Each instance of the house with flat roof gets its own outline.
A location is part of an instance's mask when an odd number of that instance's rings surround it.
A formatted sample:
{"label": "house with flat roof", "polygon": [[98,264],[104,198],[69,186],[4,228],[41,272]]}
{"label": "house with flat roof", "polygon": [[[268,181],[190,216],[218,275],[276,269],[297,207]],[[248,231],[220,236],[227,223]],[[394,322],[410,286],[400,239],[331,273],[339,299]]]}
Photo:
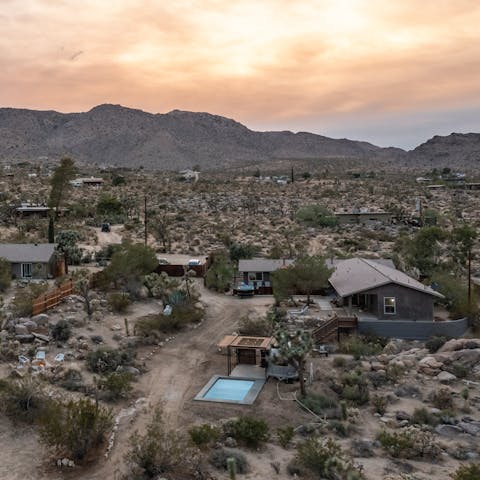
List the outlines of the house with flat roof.
{"label": "house with flat roof", "polygon": [[4,259],[11,264],[13,278],[30,279],[43,279],[54,278],[61,269],[61,264],[64,260],[59,258],[55,249],[56,245],[48,243],[44,244],[36,243],[28,244],[0,244],[0,258]]}
{"label": "house with flat roof", "polygon": [[270,277],[271,273],[281,268],[288,267],[294,263],[294,259],[279,259],[257,258],[251,259],[240,259],[238,268],[239,274],[239,281],[246,285],[253,287],[256,294],[273,294]]}

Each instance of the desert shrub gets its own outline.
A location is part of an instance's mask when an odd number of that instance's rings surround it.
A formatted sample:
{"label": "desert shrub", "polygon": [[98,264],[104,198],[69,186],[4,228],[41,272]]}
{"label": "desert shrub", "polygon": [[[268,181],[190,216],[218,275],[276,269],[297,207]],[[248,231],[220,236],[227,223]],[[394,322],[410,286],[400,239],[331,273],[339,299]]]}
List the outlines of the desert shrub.
{"label": "desert shrub", "polygon": [[362,373],[358,371],[354,371],[343,376],[342,381],[342,389],[340,393],[341,398],[348,401],[357,406],[361,406],[369,402],[369,395],[368,382],[366,376]]}
{"label": "desert shrub", "polygon": [[332,212],[322,205],[315,204],[302,207],[297,212],[296,216],[299,221],[313,227],[332,227],[338,224],[337,219]]}
{"label": "desert shrub", "polygon": [[434,426],[438,425],[439,421],[438,417],[430,412],[424,407],[420,407],[415,409],[412,415],[412,423],[419,425],[427,425]]}
{"label": "desert shrub", "polygon": [[480,477],[480,464],[476,463],[478,464],[462,465],[451,475],[453,480],[478,480]]}
{"label": "desert shrub", "polygon": [[247,472],[248,468],[248,463],[246,458],[244,454],[238,450],[234,449],[228,449],[222,448],[214,451],[211,456],[210,461],[216,468],[226,470],[228,469],[228,459],[231,458],[235,459],[236,469],[237,473],[243,474]]}
{"label": "desert shrub", "polygon": [[85,389],[85,386],[83,382],[83,378],[81,372],[78,370],[70,368],[71,369],[66,370],[58,384],[63,388],[70,391],[81,391]]}
{"label": "desert shrub", "polygon": [[52,338],[56,341],[61,342],[67,341],[70,337],[72,333],[72,328],[70,324],[65,320],[59,320],[51,329],[51,334]]}
{"label": "desert shrub", "polygon": [[9,288],[11,283],[12,276],[12,272],[10,263],[5,260],[6,259],[0,258],[0,292],[3,292]]}
{"label": "desert shrub", "polygon": [[373,395],[371,399],[371,403],[375,412],[381,415],[385,414],[388,403],[388,401],[386,397],[382,395]]}
{"label": "desert shrub", "polygon": [[441,451],[433,435],[429,432],[421,429],[415,426],[410,426],[400,431],[391,433],[384,430],[378,434],[378,439],[383,448],[393,457],[404,458],[415,458],[419,457],[426,458],[434,458],[438,456]]}
{"label": "desert shrub", "polygon": [[375,338],[370,338],[352,335],[346,338],[341,342],[339,346],[339,350],[341,353],[350,354],[357,360],[363,357],[377,355],[381,353],[384,347],[382,343],[379,339]]}
{"label": "desert shrub", "polygon": [[271,317],[267,316],[262,318],[256,318],[256,319],[245,316],[240,319],[239,324],[239,332],[241,335],[254,336],[271,336],[273,333],[274,325]]}
{"label": "desert shrub", "polygon": [[153,479],[170,472],[178,473],[180,468],[187,468],[189,462],[194,461],[195,453],[189,448],[184,439],[177,432],[168,430],[162,418],[162,413],[160,409],[156,409],[151,422],[148,426],[144,435],[135,432],[130,439],[130,450],[127,455],[127,463],[129,467],[129,472],[126,478],[134,480]]}
{"label": "desert shrub", "polygon": [[98,385],[104,399],[110,401],[117,401],[124,398],[127,398],[130,394],[133,388],[131,384],[133,376],[130,372],[112,372],[99,381]]}
{"label": "desert shrub", "polygon": [[229,422],[224,426],[226,434],[252,448],[256,448],[269,439],[269,429],[268,425],[264,420],[242,415],[240,418]]}
{"label": "desert shrub", "polygon": [[470,371],[468,367],[460,362],[453,362],[451,366],[451,373],[455,375],[458,378],[466,378],[468,375]]}
{"label": "desert shrub", "polygon": [[318,415],[322,415],[325,410],[337,408],[338,405],[336,400],[330,397],[320,394],[310,393],[301,399],[301,403],[306,407],[313,412]]}
{"label": "desert shrub", "polygon": [[130,349],[115,349],[108,347],[101,347],[95,351],[89,352],[86,359],[88,368],[95,373],[102,373],[102,374],[115,371],[120,366],[131,365],[135,356],[135,352]]}
{"label": "desert shrub", "polygon": [[293,438],[295,433],[293,427],[291,426],[287,426],[283,427],[278,427],[277,430],[277,435],[280,445],[284,448],[286,448],[289,444]]}
{"label": "desert shrub", "polygon": [[167,303],[173,307],[180,307],[188,305],[189,301],[187,294],[184,290],[177,289],[173,291],[168,295]]}
{"label": "desert shrub", "polygon": [[454,410],[454,404],[452,395],[451,391],[447,388],[441,388],[433,392],[432,401],[433,405],[437,408],[441,410]]}
{"label": "desert shrub", "polygon": [[333,366],[336,368],[345,368],[347,362],[345,357],[335,357],[333,360]]}
{"label": "desert shrub", "polygon": [[202,320],[204,313],[203,309],[196,308],[192,305],[179,305],[173,307],[171,315],[166,316],[162,314],[144,316],[137,320],[135,327],[135,333],[140,336],[146,337],[153,336],[159,336],[158,333],[165,333],[165,334],[179,331],[190,323],[196,323]]}
{"label": "desert shrub", "polygon": [[61,454],[78,461],[84,458],[89,452],[103,444],[109,431],[113,425],[113,416],[110,410],[87,399],[71,400],[65,403],[58,401],[51,401],[47,412],[42,416],[40,434],[42,441],[50,447],[54,448]]}
{"label": "desert shrub", "polygon": [[25,379],[17,380],[6,379],[1,381],[0,386],[0,410],[15,422],[33,423],[41,416],[48,400],[39,382],[31,378],[27,377]]}
{"label": "desert shrub", "polygon": [[329,428],[335,432],[338,436],[345,438],[349,435],[351,428],[350,424],[346,422],[334,419],[329,422]]}
{"label": "desert shrub", "polygon": [[429,351],[430,353],[434,353],[438,351],[446,342],[448,340],[447,337],[443,336],[433,336],[429,338],[425,344],[425,346]]}
{"label": "desert shrub", "polygon": [[352,459],[343,451],[338,443],[331,439],[321,439],[317,437],[312,437],[299,444],[294,462],[305,468],[319,478],[330,480],[344,479],[355,480],[364,478],[359,468],[355,466]]}
{"label": "desert shrub", "polygon": [[215,426],[208,424],[201,424],[203,425],[195,426],[189,429],[189,434],[192,441],[196,446],[200,447],[211,443],[215,441],[219,438],[220,434],[220,430]]}
{"label": "desert shrub", "polygon": [[389,365],[388,366],[386,370],[386,379],[392,383],[397,383],[400,378],[404,375],[405,371],[405,367],[402,366],[394,363]]}
{"label": "desert shrub", "polygon": [[108,295],[107,299],[109,307],[116,313],[122,313],[126,311],[128,307],[131,303],[130,297],[127,293],[113,292]]}
{"label": "desert shrub", "polygon": [[389,382],[388,381],[386,374],[386,372],[378,371],[371,371],[367,372],[367,377],[370,382],[375,389],[379,388],[380,386],[384,385]]}
{"label": "desert shrub", "polygon": [[33,283],[22,289],[18,289],[15,294],[15,296],[11,304],[12,311],[15,315],[20,317],[25,316],[32,316],[32,308],[33,302],[36,298],[45,293],[48,288],[48,285],[38,284],[33,284]]}

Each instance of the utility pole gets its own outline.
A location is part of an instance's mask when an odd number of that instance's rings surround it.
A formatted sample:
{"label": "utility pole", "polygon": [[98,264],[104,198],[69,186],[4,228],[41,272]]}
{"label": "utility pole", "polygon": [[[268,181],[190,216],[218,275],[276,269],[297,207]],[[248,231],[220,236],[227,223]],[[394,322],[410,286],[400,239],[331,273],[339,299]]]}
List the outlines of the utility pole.
{"label": "utility pole", "polygon": [[468,303],[469,309],[471,306],[471,261],[472,257],[471,253],[471,249],[470,247],[468,254]]}
{"label": "utility pole", "polygon": [[147,246],[148,238],[148,228],[147,230],[148,223],[147,204],[147,197],[145,194],[144,201],[144,240],[145,246]]}

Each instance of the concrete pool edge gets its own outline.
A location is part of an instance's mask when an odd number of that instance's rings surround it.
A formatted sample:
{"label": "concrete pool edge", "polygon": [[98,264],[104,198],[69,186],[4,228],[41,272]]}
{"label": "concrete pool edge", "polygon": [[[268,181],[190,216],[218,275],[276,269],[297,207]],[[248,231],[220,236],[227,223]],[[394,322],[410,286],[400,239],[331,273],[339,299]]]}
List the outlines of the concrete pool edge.
{"label": "concrete pool edge", "polygon": [[[218,403],[225,403],[241,405],[252,405],[255,401],[266,382],[266,379],[256,379],[245,377],[231,377],[223,375],[213,375],[210,379],[195,397],[193,400],[198,401]],[[239,380],[252,381],[253,385],[242,400],[219,399],[207,398],[203,398],[207,393],[219,379],[228,379],[234,381]]]}

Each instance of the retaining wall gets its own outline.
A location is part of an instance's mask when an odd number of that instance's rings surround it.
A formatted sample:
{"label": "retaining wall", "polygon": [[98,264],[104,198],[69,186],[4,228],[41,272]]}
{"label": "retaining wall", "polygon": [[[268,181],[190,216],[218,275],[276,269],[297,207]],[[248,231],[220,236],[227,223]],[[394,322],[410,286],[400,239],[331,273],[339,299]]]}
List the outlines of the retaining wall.
{"label": "retaining wall", "polygon": [[467,317],[462,319],[439,322],[425,321],[391,320],[367,320],[359,319],[358,324],[358,331],[363,334],[370,333],[383,337],[417,340],[425,340],[435,335],[443,335],[449,337],[459,337],[465,334],[469,326]]}

